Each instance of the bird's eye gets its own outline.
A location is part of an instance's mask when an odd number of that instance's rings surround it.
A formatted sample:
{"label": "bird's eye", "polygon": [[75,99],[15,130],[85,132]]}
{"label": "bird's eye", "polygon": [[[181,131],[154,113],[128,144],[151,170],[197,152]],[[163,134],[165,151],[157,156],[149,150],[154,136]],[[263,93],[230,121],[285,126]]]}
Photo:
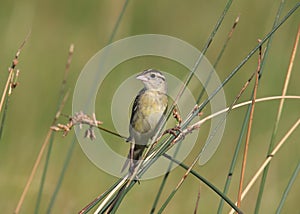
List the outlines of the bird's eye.
{"label": "bird's eye", "polygon": [[156,75],[155,74],[151,74],[150,76],[151,78],[155,78]]}

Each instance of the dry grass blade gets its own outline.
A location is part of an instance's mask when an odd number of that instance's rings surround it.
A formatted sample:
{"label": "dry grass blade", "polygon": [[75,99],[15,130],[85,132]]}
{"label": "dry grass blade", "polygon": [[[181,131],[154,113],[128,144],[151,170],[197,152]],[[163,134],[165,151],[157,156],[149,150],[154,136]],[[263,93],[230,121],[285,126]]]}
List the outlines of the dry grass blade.
{"label": "dry grass blade", "polygon": [[[286,95],[288,86],[290,81],[290,78],[294,60],[296,55],[299,40],[300,26],[298,26],[298,32],[295,40],[294,45],[290,59],[289,65],[284,84],[282,91],[282,96]],[[279,105],[275,122],[273,128],[273,130],[269,144],[269,147],[267,153],[268,154],[271,152],[274,147],[275,140],[280,122],[283,109],[283,106],[285,102],[285,99],[281,99]],[[264,170],[261,180],[257,200],[256,202],[255,213],[258,213],[261,205],[264,191],[269,169],[269,164]]]}
{"label": "dry grass blade", "polygon": [[[289,83],[290,78],[296,54],[299,41],[300,33],[300,26],[299,24],[297,35],[294,44],[290,60],[284,85],[282,92],[282,97],[280,100],[280,102],[277,116],[276,121],[275,132],[277,129],[278,121],[280,120],[281,116],[282,109],[284,104],[285,98],[284,98],[286,94]],[[251,180],[243,192],[240,192],[240,193],[237,204],[239,207],[239,200],[241,201],[250,189],[254,183],[258,178],[258,177],[269,163],[273,157],[285,141],[286,138],[293,132],[295,128],[299,125],[300,119],[299,119],[289,131],[283,139],[283,140],[279,142],[279,143],[272,152],[273,153],[269,154],[266,160],[258,171]],[[230,212],[233,213],[233,210]]]}
{"label": "dry grass blade", "polygon": [[69,48],[69,52],[67,61],[65,69],[63,81],[62,80],[61,93],[63,93],[64,92],[67,80],[67,79],[69,72],[72,59],[74,51],[74,44],[71,44]]}
{"label": "dry grass blade", "polygon": [[239,21],[240,17],[240,15],[238,15],[237,18],[236,18],[231,30],[228,35],[227,41],[228,40],[232,37],[232,36],[235,29]]}
{"label": "dry grass blade", "polygon": [[200,199],[201,195],[201,186],[199,186],[199,188],[197,196],[196,203],[194,211],[194,214],[197,214],[197,211]]}
{"label": "dry grass blade", "polygon": [[[218,116],[227,112],[231,109],[236,109],[250,104],[253,102],[251,101],[248,101],[234,105],[232,108],[230,107],[226,108],[208,116],[202,119],[189,127],[190,130],[195,129],[198,127],[199,127],[207,121],[212,119],[213,118]],[[268,101],[280,99],[300,99],[300,96],[295,96],[292,95],[288,96],[275,96],[260,98],[255,100],[255,103]],[[182,131],[182,133],[185,133],[185,131]]]}
{"label": "dry grass blade", "polygon": [[[23,203],[33,179],[38,167],[40,163],[45,150],[48,144],[53,131],[50,127],[43,143],[38,155],[31,172],[18,203],[14,213],[17,214],[19,213]],[[69,92],[68,92],[63,95],[64,89],[66,80],[64,79],[62,85],[61,96],[62,94],[63,96],[58,108],[58,109],[53,120],[52,125],[54,125],[57,121],[60,116],[69,95]],[[68,72],[70,61],[71,63],[71,58],[73,54],[74,48],[73,43],[70,47],[68,56],[68,60],[65,72],[65,74],[64,78],[66,78],[67,77],[66,73]]]}
{"label": "dry grass blade", "polygon": [[[45,150],[46,146],[47,146],[50,139],[51,133],[52,135],[53,130],[50,128],[43,143],[37,158],[35,162],[32,170],[29,177],[22,194],[20,198],[16,208],[14,212],[16,214],[18,214],[23,203],[26,195],[32,182],[34,175],[36,174],[37,168],[39,165]],[[63,100],[57,113],[56,114],[55,121],[59,116],[61,112],[68,97],[69,93],[66,93],[66,94]]]}
{"label": "dry grass blade", "polygon": [[81,128],[83,124],[89,125],[89,127],[86,131],[85,133],[85,137],[89,138],[93,141],[96,137],[93,128],[96,127],[98,128],[102,123],[102,122],[97,120],[96,117],[95,113],[91,116],[88,115],[82,112],[77,112],[71,117],[69,117],[69,121],[66,125],[64,124],[59,124],[51,126],[50,128],[55,131],[63,131],[63,136],[66,136],[71,130],[73,126],[77,125]]}
{"label": "dry grass blade", "polygon": [[[299,24],[297,35],[295,40],[294,45],[292,52],[288,69],[284,85],[282,93],[282,96],[285,96],[287,92],[287,90],[289,83],[290,78],[292,69],[294,64],[295,57],[297,52],[297,49],[299,41],[300,33],[300,26]],[[282,109],[284,104],[284,99],[281,99],[278,111],[277,120],[279,120],[281,116]]]}
{"label": "dry grass blade", "polygon": [[127,184],[125,183],[128,182],[128,176],[125,176],[122,180],[122,181],[118,183],[118,184],[108,195],[99,206],[95,212],[94,213],[94,214],[98,214],[100,211],[108,202],[123,186]]}
{"label": "dry grass blade", "polygon": [[18,62],[19,56],[20,54],[29,37],[31,33],[31,30],[27,35],[22,43],[18,49],[18,51],[16,53],[11,65],[8,70],[9,74],[9,75],[6,82],[5,87],[3,91],[3,92],[0,103],[0,113],[2,110],[5,98],[9,89],[11,85],[14,73],[14,70],[19,61]]}
{"label": "dry grass blade", "polygon": [[93,130],[91,129],[94,128],[98,128],[98,129],[118,137],[123,139],[125,140],[129,137],[124,136],[109,129],[105,128],[102,126],[103,122],[96,119],[96,116],[94,112],[92,116],[88,115],[81,111],[80,112],[76,112],[73,116],[63,115],[65,116],[69,118],[69,119],[68,123],[64,124],[59,123],[55,125],[51,126],[51,129],[58,132],[63,132],[63,136],[66,136],[76,124],[77,125],[81,128],[83,124],[91,126],[86,130],[86,134],[85,137],[87,137],[93,140],[95,139],[95,135]]}
{"label": "dry grass blade", "polygon": [[[276,154],[279,150],[284,144],[288,138],[295,130],[300,124],[300,117],[297,121],[285,135],[280,141],[274,149],[266,159],[258,170],[253,177],[244,190],[241,195],[241,200],[243,200],[246,195],[251,188],[254,184],[263,171],[265,167],[269,164],[272,159]],[[233,214],[234,212],[234,210],[232,210],[228,213]]]}
{"label": "dry grass blade", "polygon": [[248,149],[251,133],[253,118],[254,111],[255,107],[255,101],[257,93],[258,83],[259,75],[261,67],[262,54],[261,49],[261,45],[259,49],[259,53],[258,64],[257,69],[255,77],[255,82],[253,94],[252,103],[250,112],[249,123],[246,138],[246,140],[244,152],[242,164],[241,174],[238,193],[238,198],[237,207],[239,207],[240,209],[241,201],[241,197],[244,179],[244,177],[246,166],[247,159]]}

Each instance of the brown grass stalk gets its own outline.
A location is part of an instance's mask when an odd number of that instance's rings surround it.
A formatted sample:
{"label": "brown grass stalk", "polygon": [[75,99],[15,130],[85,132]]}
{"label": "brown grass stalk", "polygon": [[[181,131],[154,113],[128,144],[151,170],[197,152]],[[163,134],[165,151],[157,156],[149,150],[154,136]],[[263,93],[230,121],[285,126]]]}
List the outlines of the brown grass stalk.
{"label": "brown grass stalk", "polygon": [[252,101],[252,103],[250,111],[249,122],[247,132],[245,145],[243,157],[241,172],[239,187],[238,194],[237,207],[240,208],[241,204],[241,197],[244,179],[245,172],[249,145],[252,127],[254,111],[255,107],[255,101],[257,93],[258,84],[259,72],[260,74],[262,56],[261,49],[261,45],[259,49],[259,53],[258,64],[257,69],[253,94]]}
{"label": "brown grass stalk", "polygon": [[[14,212],[16,214],[18,214],[26,196],[35,174],[40,163],[46,147],[48,144],[53,131],[50,127],[40,150],[36,160],[32,169],[30,175],[23,191],[16,208]],[[54,121],[56,122],[56,121],[59,117],[66,101],[69,95],[69,93],[66,93],[64,98],[61,104],[59,109],[56,114]]]}
{"label": "brown grass stalk", "polygon": [[[241,195],[241,200],[243,200],[246,195],[252,187],[265,168],[276,154],[279,150],[284,144],[288,138],[295,130],[300,124],[300,117],[296,122],[284,136],[279,142],[272,152],[271,152],[261,166],[257,171],[248,184],[244,190]],[[233,214],[234,212],[233,208],[229,213],[229,214]]]}
{"label": "brown grass stalk", "polygon": [[8,91],[14,75],[14,70],[19,61],[19,56],[30,35],[31,31],[27,34],[27,35],[18,49],[13,60],[12,59],[12,63],[8,70],[9,74],[3,91],[0,103],[0,112],[1,112],[3,107],[4,101]]}
{"label": "brown grass stalk", "polygon": [[[287,92],[287,88],[288,88],[290,78],[292,69],[294,64],[295,57],[297,52],[298,42],[299,44],[300,30],[300,25],[299,23],[297,35],[295,40],[289,64],[288,69],[285,80],[284,85],[282,92],[282,96],[285,96]],[[281,117],[281,114],[285,99],[284,98],[280,100],[279,108],[278,110],[277,121],[279,121]]]}
{"label": "brown grass stalk", "polygon": [[198,207],[201,195],[201,186],[199,186],[198,192],[197,196],[196,201],[194,212],[194,214],[197,214]]}
{"label": "brown grass stalk", "polygon": [[65,71],[64,77],[61,88],[61,94],[63,97],[53,120],[52,125],[50,127],[43,143],[36,160],[32,169],[29,177],[17,205],[15,210],[14,213],[17,214],[19,213],[25,198],[28,192],[28,191],[38,167],[40,163],[45,150],[48,144],[53,131],[51,127],[52,126],[56,124],[57,121],[60,116],[69,95],[69,91],[64,94],[65,85],[66,83],[66,79],[68,74],[71,61],[74,50],[74,46],[72,43],[69,50],[68,58]]}
{"label": "brown grass stalk", "polygon": [[[292,133],[299,124],[300,122],[300,118],[284,137],[282,141],[280,141],[271,154],[269,154],[267,158],[257,172],[253,177],[243,192],[240,192],[240,198],[238,198],[237,205],[239,208],[239,200],[241,201],[253,185],[258,178],[259,176],[265,168],[282,145],[290,134]],[[299,43],[300,31],[300,26],[299,24],[298,29],[297,35],[296,37],[291,55],[289,64],[285,80],[284,85],[282,92],[282,97],[280,100],[280,102],[276,121],[278,122],[280,120],[283,107],[285,99],[284,97],[285,97],[289,83],[290,78],[292,69],[294,64],[295,57],[297,52],[297,48]],[[276,131],[277,129],[277,125],[275,130]]]}

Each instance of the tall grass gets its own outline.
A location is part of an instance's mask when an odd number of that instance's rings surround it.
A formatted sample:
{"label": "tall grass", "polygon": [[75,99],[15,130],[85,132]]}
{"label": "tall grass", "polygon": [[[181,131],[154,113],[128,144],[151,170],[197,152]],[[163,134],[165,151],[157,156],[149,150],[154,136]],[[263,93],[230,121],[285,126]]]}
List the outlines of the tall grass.
{"label": "tall grass", "polygon": [[[139,166],[133,175],[129,173],[119,180],[100,173],[96,180],[86,171],[77,175],[88,182],[72,181],[75,176],[67,173],[76,165],[75,158],[86,160],[78,156],[75,135],[71,132],[74,125],[88,125],[90,130],[98,128],[106,133],[111,141],[122,141],[126,137],[116,132],[104,123],[96,120],[96,116],[83,115],[90,119],[90,123],[84,122],[70,123],[76,116],[69,113],[69,95],[73,88],[72,83],[75,73],[70,73],[74,60],[74,45],[70,46],[65,69],[61,69],[63,76],[59,87],[54,87],[48,90],[55,91],[57,99],[56,109],[46,129],[44,126],[44,140],[36,145],[40,151],[34,155],[35,163],[25,163],[31,169],[22,180],[20,187],[13,191],[18,194],[18,199],[14,198],[16,206],[7,208],[6,212],[14,209],[15,213],[33,212],[38,213],[68,213],[72,212],[87,213],[126,213],[134,213],[140,210],[151,213],[180,213],[184,210],[193,212],[244,213],[283,212],[284,208],[290,212],[298,206],[287,202],[290,192],[294,192],[293,199],[299,196],[296,190],[298,184],[299,160],[293,156],[285,156],[280,150],[299,147],[290,145],[296,140],[292,136],[298,134],[297,129],[300,122],[298,112],[293,107],[298,105],[299,94],[289,93],[288,89],[293,81],[294,66],[298,66],[297,53],[300,31],[299,22],[288,26],[294,30],[298,27],[297,34],[288,37],[295,42],[289,52],[277,54],[288,65],[285,78],[279,83],[283,85],[280,95],[276,91],[275,96],[261,96],[265,82],[271,82],[267,62],[273,63],[274,37],[298,14],[299,2],[292,6],[284,13],[284,2],[282,0],[274,17],[273,24],[258,42],[243,52],[247,54],[229,71],[219,75],[223,77],[222,84],[205,99],[205,85],[197,85],[195,106],[187,116],[178,114],[175,118],[178,125],[169,131],[160,130],[164,137],[157,135],[153,145],[148,147]],[[202,127],[211,119],[221,115],[220,125],[227,120],[227,124],[235,123],[230,116],[243,106],[247,106],[243,120],[236,125],[240,129],[235,133],[224,133],[231,136],[222,142],[219,150],[224,149],[223,143],[236,142],[236,146],[229,146],[225,162],[223,157],[218,157],[223,169],[209,165],[212,174],[205,174],[197,164],[202,150],[192,152],[188,158],[182,163],[176,159],[176,153],[172,156],[166,153],[176,145],[183,145],[187,142],[189,133],[202,132]],[[216,54],[215,67],[224,66],[222,62],[237,39],[235,35],[243,23],[239,18],[245,16],[235,14],[233,19],[229,17],[232,26],[227,28],[226,22],[232,8],[236,6],[232,0],[228,0],[212,29],[202,49],[202,53],[208,54],[208,51],[213,51],[215,41],[222,47]],[[14,57],[4,84],[0,106],[1,117],[0,138],[0,145],[4,145],[2,134],[15,129],[8,120],[10,116],[9,112],[15,105],[10,99],[13,91],[23,87],[23,72],[20,78],[18,68],[20,54],[26,44],[37,38],[35,34],[30,40],[26,37]],[[123,33],[130,12],[140,13],[134,9],[134,2],[127,0],[120,3],[113,23],[110,23],[110,35],[106,37],[109,44],[116,40],[118,32]],[[221,89],[227,89],[233,84],[238,84],[228,108],[211,115],[202,116],[207,110],[209,103]],[[139,183],[134,177],[141,178],[160,156],[169,160],[169,166],[164,176],[156,180],[155,185],[147,186],[147,181]],[[270,102],[277,109],[276,118],[267,121],[273,128],[271,134],[266,133],[256,124],[264,112],[259,106]],[[192,78],[203,56],[199,56],[193,69],[188,73],[183,86],[179,91],[167,114],[168,120],[174,120],[173,114],[182,95],[188,87],[193,87]],[[272,193],[268,193],[267,186],[280,184],[286,188],[278,190],[273,200],[269,198]],[[271,167],[274,162],[279,169],[285,173],[285,179],[281,180],[282,174],[275,178]],[[65,185],[75,186],[81,190],[76,193],[67,193]],[[209,190],[215,193],[209,208],[205,207],[205,202],[209,201]],[[257,139],[269,143],[268,149],[256,143]],[[284,121],[284,108],[293,109]],[[57,157],[57,151],[61,152],[60,163],[50,157]],[[287,170],[291,162],[296,164],[292,173]],[[64,131],[64,135],[70,133],[70,137],[61,138],[60,131]],[[214,135],[208,136],[205,145],[209,144]],[[253,153],[252,145],[263,152]],[[170,171],[173,164],[178,164],[178,169]],[[253,194],[250,201],[245,198],[248,194]],[[146,208],[138,208],[140,200]],[[271,200],[273,204],[269,207],[265,205]],[[58,137],[63,145],[56,144]],[[261,178],[261,185],[254,185]],[[98,120],[105,121],[102,117],[97,115]],[[189,192],[190,196],[185,196],[185,189]],[[227,36],[221,29],[226,27]],[[238,76],[245,70],[247,75]],[[219,43],[219,38],[223,38],[223,44]],[[244,67],[250,66],[249,73]],[[66,148],[63,152],[57,147]],[[64,146],[70,140],[68,148]],[[139,198],[135,195],[146,195]],[[94,138],[91,131],[89,137]],[[273,180],[280,180],[274,184]],[[233,82],[236,77],[238,82]],[[44,162],[44,167],[39,166]],[[291,56],[287,60],[286,55]],[[287,158],[290,161],[285,164]],[[89,163],[83,166],[89,167]],[[219,180],[215,179],[216,174]]]}

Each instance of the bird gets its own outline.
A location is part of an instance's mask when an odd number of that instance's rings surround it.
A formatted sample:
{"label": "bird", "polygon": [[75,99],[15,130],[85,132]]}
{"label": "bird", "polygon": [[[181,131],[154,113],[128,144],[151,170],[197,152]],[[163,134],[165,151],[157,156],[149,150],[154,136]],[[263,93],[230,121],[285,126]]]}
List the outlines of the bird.
{"label": "bird", "polygon": [[[139,92],[135,98],[132,107],[129,125],[129,136],[126,141],[131,143],[131,144],[127,159],[122,169],[123,172],[130,162],[129,169],[129,173],[133,176],[149,140],[153,138],[154,136],[159,130],[160,125],[163,121],[163,117],[167,111],[168,103],[167,88],[167,84],[165,76],[160,71],[153,69],[147,69],[142,72],[136,76],[136,79],[142,81],[144,86]],[[111,213],[111,212],[117,204],[118,200],[121,200],[121,196],[126,188],[128,184],[124,184],[119,190],[115,197],[112,201],[109,207],[107,207],[107,213]],[[134,180],[138,182],[137,177]]]}
{"label": "bird", "polygon": [[147,69],[142,72],[136,76],[136,79],[142,81],[144,86],[139,92],[135,98],[132,108],[131,113],[129,128],[129,136],[127,140],[131,145],[127,161],[123,167],[122,172],[124,170],[130,161],[129,172],[133,173],[141,158],[149,140],[156,134],[166,112],[168,104],[167,87],[167,82],[165,77],[160,71],[153,69]]}

